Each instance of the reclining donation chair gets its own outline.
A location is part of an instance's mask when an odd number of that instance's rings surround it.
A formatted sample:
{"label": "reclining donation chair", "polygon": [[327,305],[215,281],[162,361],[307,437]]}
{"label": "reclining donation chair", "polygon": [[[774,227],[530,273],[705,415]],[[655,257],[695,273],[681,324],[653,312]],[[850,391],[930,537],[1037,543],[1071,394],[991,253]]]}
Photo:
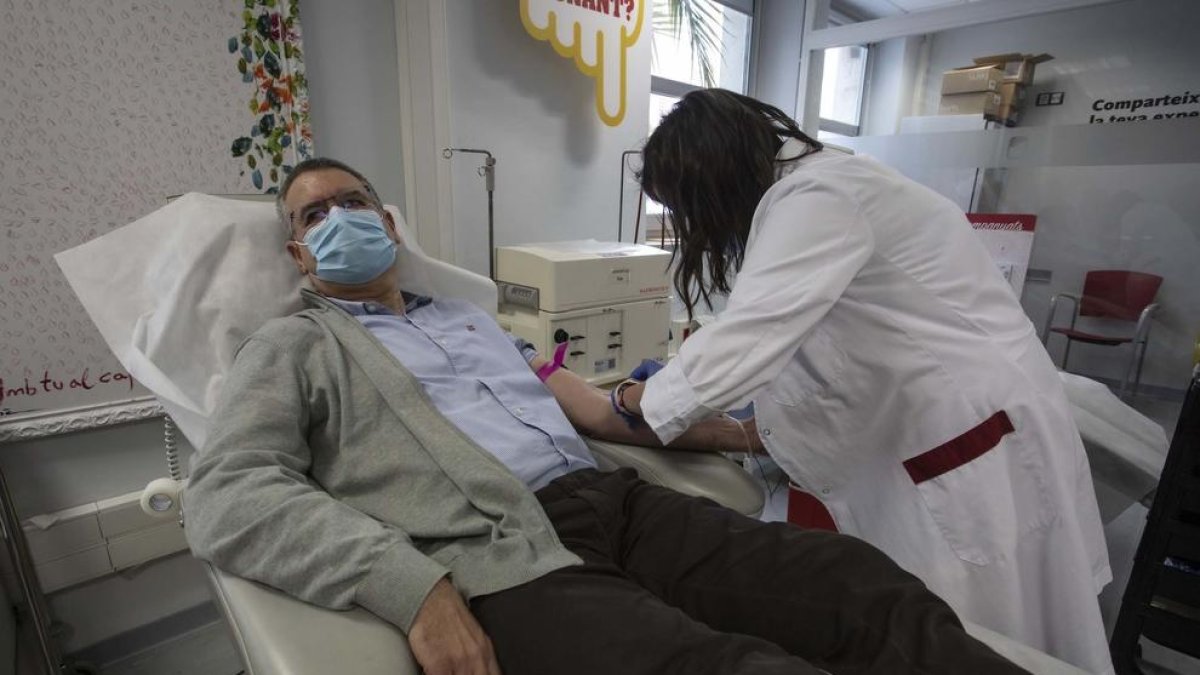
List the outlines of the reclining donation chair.
{"label": "reclining donation chair", "polygon": [[[142,219],[55,257],[109,346],[129,372],[154,395],[195,448],[203,448],[206,421],[240,342],[267,320],[299,309],[301,280],[283,250],[284,233],[270,203],[188,194]],[[321,675],[337,672],[359,675],[417,675],[418,671],[401,631],[365,610],[335,611],[314,606],[258,583],[208,567],[211,590],[249,675]],[[602,468],[633,466],[643,478],[689,494],[706,496],[747,515],[756,515],[764,505],[761,488],[737,465],[719,454],[649,449],[588,440]],[[403,288],[413,293],[465,298],[495,314],[496,288],[490,280],[425,256],[395,210],[390,207],[405,243],[399,254]],[[983,628],[969,626],[971,632],[1003,654],[1037,673],[1079,673],[1069,666]],[[126,263],[116,270],[104,263],[115,250]]]}
{"label": "reclining donation chair", "polygon": [[[1119,392],[1122,399],[1126,396],[1131,375],[1134,379],[1133,392],[1135,396],[1140,379],[1152,317],[1159,306],[1153,301],[1164,278],[1156,275],[1122,270],[1095,270],[1086,273],[1082,296],[1066,293],[1056,294],[1051,300],[1042,331],[1043,343],[1047,343],[1051,332],[1063,335],[1067,340],[1061,368],[1066,371],[1072,343],[1076,341],[1095,345],[1112,346],[1133,343]],[[1086,332],[1075,328],[1079,316],[1109,319],[1131,323],[1136,322],[1132,335],[1116,336]],[[1051,327],[1059,298],[1067,298],[1073,302],[1073,313],[1069,327]]]}

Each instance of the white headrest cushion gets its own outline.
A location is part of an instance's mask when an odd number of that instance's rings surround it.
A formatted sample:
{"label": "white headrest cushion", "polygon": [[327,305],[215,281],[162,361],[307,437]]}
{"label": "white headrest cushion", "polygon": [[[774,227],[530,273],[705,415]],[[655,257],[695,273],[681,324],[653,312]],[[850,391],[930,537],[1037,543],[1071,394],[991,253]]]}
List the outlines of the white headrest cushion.
{"label": "white headrest cushion", "polygon": [[[302,307],[299,291],[305,283],[285,250],[286,233],[278,222],[272,202],[227,199],[191,192],[131,224],[55,256],[72,287],[118,360],[138,381],[156,395],[194,446],[203,445],[205,421],[215,404],[224,377],[241,342],[270,319],[294,313]],[[490,280],[424,256],[395,207],[389,207],[404,241],[400,254],[401,287],[420,294],[463,297],[495,313],[495,288]],[[125,263],[114,268],[109,261],[120,258]]]}

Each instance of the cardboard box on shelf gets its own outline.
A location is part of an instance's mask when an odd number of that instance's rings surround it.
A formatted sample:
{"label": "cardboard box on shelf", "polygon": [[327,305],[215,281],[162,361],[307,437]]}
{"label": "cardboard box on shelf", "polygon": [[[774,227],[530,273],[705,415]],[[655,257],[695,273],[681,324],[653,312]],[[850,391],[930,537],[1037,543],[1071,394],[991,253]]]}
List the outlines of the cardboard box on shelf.
{"label": "cardboard box on shelf", "polygon": [[977,65],[949,70],[944,73],[942,81],[941,92],[942,96],[978,92],[997,91],[1003,79],[1003,72],[1000,68],[993,66],[981,66]]}
{"label": "cardboard box on shelf", "polygon": [[981,114],[989,118],[998,118],[1001,99],[999,92],[989,91],[958,94],[944,95],[940,98],[938,115],[947,115]]}
{"label": "cardboard box on shelf", "polygon": [[1010,53],[980,57],[973,59],[977,66],[993,66],[999,68],[1003,71],[1003,82],[1015,82],[1025,85],[1032,84],[1035,68],[1037,64],[1052,60],[1053,56],[1044,53],[1035,55],[1031,54]]}
{"label": "cardboard box on shelf", "polygon": [[1020,119],[1022,114],[1020,110],[1001,108],[996,114],[995,121],[1002,123],[1007,127],[1014,127],[1019,125]]}
{"label": "cardboard box on shelf", "polygon": [[1021,111],[1024,106],[1025,92],[1025,86],[1018,82],[1006,82],[1001,85],[999,92],[1000,96],[1000,102],[997,112],[997,119],[1003,122],[1008,126],[1016,126],[1019,121]]}
{"label": "cardboard box on shelf", "polygon": [[1012,106],[1019,109],[1023,106],[1025,98],[1025,85],[1017,82],[1007,82],[1002,83],[998,91],[1001,97],[1001,106]]}

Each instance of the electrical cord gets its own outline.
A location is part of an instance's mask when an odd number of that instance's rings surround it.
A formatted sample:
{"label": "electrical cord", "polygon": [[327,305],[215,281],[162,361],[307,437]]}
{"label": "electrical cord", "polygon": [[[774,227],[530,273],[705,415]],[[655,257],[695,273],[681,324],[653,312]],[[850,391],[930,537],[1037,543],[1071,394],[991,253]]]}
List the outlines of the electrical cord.
{"label": "electrical cord", "polygon": [[644,190],[639,190],[638,204],[635,219],[635,229],[632,243],[637,244],[640,234],[640,224],[643,208],[644,210]]}

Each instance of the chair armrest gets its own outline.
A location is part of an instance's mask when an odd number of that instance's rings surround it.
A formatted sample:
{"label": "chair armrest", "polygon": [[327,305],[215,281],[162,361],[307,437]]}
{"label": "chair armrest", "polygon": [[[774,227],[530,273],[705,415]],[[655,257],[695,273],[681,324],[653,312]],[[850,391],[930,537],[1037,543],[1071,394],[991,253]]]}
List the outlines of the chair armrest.
{"label": "chair armrest", "polygon": [[967,621],[962,621],[967,633],[990,647],[999,654],[1019,666],[1038,675],[1086,675],[1086,672],[1056,658],[989,629]]}
{"label": "chair armrest", "polygon": [[226,620],[247,675],[324,675],[341,672],[353,672],[359,675],[420,675],[420,670],[411,656],[406,637],[399,629],[365,610],[335,611],[315,606],[263,585],[228,574],[206,564],[210,587],[219,610]]}
{"label": "chair armrest", "polygon": [[1044,345],[1047,343],[1050,333],[1051,326],[1056,310],[1059,298],[1066,298],[1072,301],[1073,309],[1071,328],[1073,329],[1077,320],[1080,301],[1080,297],[1074,294],[1066,293],[1059,293],[1052,296],[1043,325],[1042,334],[1042,340]]}
{"label": "chair armrest", "polygon": [[[232,633],[233,641],[249,675],[321,675],[345,670],[350,663],[356,675],[420,675],[420,671],[412,657],[405,635],[397,628],[361,608],[341,612],[318,607],[261,584],[231,575],[206,564],[209,583],[217,606]],[[758,515],[765,502],[759,485],[742,468],[719,453],[650,448],[586,439],[601,468],[633,467],[645,481],[673,488],[684,494],[707,497],[748,516]]]}
{"label": "chair armrest", "polygon": [[762,490],[752,477],[737,464],[719,453],[642,447],[584,438],[596,457],[601,469],[610,470],[619,467],[633,467],[644,481],[668,487],[686,495],[706,497],[747,516],[755,517],[763,510],[764,498]]}
{"label": "chair armrest", "polygon": [[1142,342],[1146,340],[1150,327],[1150,322],[1153,316],[1157,311],[1159,307],[1159,303],[1151,303],[1144,308],[1140,314],[1136,325],[1134,342]]}
{"label": "chair armrest", "polygon": [[[411,655],[406,638],[399,629],[363,609],[335,611],[315,606],[263,585],[225,573],[206,563],[208,581],[219,610],[226,620],[247,675],[324,675],[352,668],[357,675],[421,675]],[[1018,665],[1041,675],[1079,675],[1083,672],[1063,662],[978,625],[963,622],[969,633]],[[636,447],[589,440],[599,457],[629,458],[636,464],[639,459],[670,453],[693,458],[706,457],[718,459],[739,472],[737,465],[718,455]],[[729,471],[728,467],[707,461],[694,465],[684,461],[684,474],[705,466],[716,475]],[[659,458],[643,461],[648,469],[660,461],[673,462]]]}

